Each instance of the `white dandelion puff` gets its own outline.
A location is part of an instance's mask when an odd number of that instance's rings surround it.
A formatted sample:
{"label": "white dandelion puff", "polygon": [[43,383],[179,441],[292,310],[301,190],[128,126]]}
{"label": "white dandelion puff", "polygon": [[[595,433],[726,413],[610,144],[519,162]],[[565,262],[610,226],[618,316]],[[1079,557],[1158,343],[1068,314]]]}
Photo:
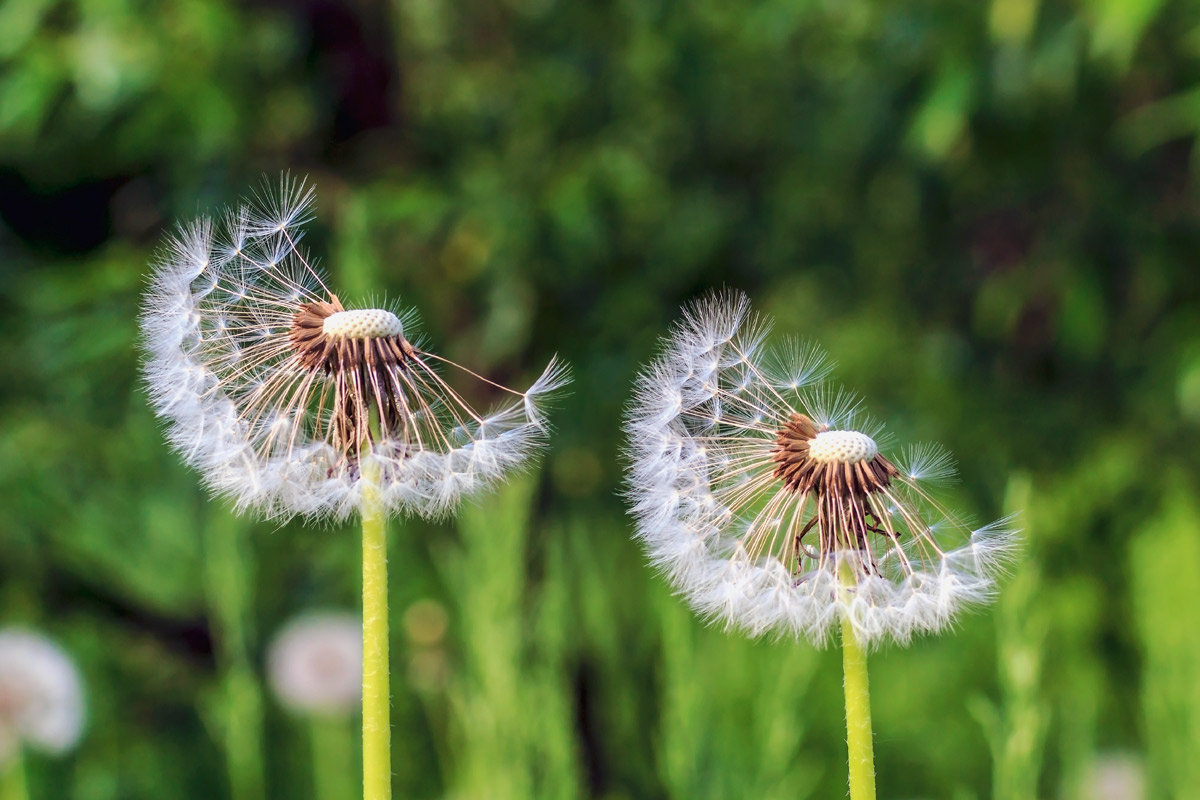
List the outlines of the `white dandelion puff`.
{"label": "white dandelion puff", "polygon": [[295,618],[281,629],[269,648],[267,671],[270,684],[284,706],[298,713],[327,714],[348,714],[357,707],[362,695],[362,626],[360,618],[355,614],[339,612],[310,612]]}
{"label": "white dandelion puff", "polygon": [[898,465],[885,454],[890,442],[879,423],[864,416],[859,398],[822,382],[830,369],[817,347],[789,344],[781,351],[767,350],[764,341],[769,325],[751,312],[745,295],[719,292],[690,305],[664,344],[663,353],[640,374],[625,425],[631,462],[626,488],[637,530],[651,560],[700,614],[752,634],[792,635],[822,644],[842,618],[848,618],[861,642],[907,641],[916,633],[941,631],[963,609],[990,599],[997,575],[1012,556],[1017,537],[1009,518],[975,529],[942,507],[926,488],[925,481],[949,479],[954,462],[942,449],[927,445],[908,449]]}
{"label": "white dandelion puff", "polygon": [[1142,760],[1134,754],[1114,752],[1098,755],[1085,772],[1084,787],[1082,797],[1086,800],[1143,800],[1147,795],[1146,769]]}
{"label": "white dandelion puff", "polygon": [[[505,388],[426,349],[412,333],[416,314],[393,307],[346,308],[298,244],[302,225],[312,218],[313,190],[286,176],[278,189],[268,190],[216,221],[204,219],[185,227],[167,244],[156,262],[140,320],[146,356],[145,377],[156,413],[166,421],[168,440],[199,471],[213,492],[230,498],[239,510],[254,509],[269,517],[319,516],[343,519],[361,509],[363,462],[371,460],[386,510],[435,517],[448,513],[460,499],[491,486],[530,460],[543,444],[548,430],[545,412],[546,399],[569,380],[564,365],[553,359],[533,385],[523,392]],[[487,414],[478,411],[447,381],[452,375],[509,398]]]}
{"label": "white dandelion puff", "polygon": [[74,662],[58,645],[41,635],[26,630],[0,629],[0,765],[12,758],[24,747],[52,754],[63,754],[74,746],[82,734],[85,718],[85,706],[83,684]]}

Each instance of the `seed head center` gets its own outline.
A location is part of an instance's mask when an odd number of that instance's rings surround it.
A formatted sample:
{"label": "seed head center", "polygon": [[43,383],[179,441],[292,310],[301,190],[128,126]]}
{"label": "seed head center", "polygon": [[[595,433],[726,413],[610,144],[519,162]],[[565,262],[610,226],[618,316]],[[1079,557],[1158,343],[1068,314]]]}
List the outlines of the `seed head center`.
{"label": "seed head center", "polygon": [[847,464],[854,464],[874,458],[878,453],[877,444],[872,438],[860,432],[845,430],[819,432],[808,443],[808,455],[815,462],[829,464],[834,463]]}
{"label": "seed head center", "polygon": [[361,309],[335,312],[325,317],[322,328],[325,336],[334,339],[361,339],[384,338],[403,335],[403,326],[399,318],[391,312],[383,309]]}

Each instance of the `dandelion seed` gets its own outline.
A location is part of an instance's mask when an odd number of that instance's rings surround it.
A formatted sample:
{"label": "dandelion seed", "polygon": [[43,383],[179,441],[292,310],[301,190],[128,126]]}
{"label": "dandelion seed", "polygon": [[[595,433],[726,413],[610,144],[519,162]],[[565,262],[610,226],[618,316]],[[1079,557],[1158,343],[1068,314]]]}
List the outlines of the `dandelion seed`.
{"label": "dandelion seed", "polygon": [[1005,520],[975,529],[942,507],[926,487],[925,480],[945,480],[954,472],[951,457],[932,445],[911,448],[893,462],[879,424],[862,417],[858,398],[822,383],[829,369],[819,349],[789,344],[780,352],[766,349],[767,323],[753,315],[744,296],[718,293],[688,307],[659,358],[641,373],[626,422],[632,466],[627,486],[638,534],[653,561],[700,614],[752,634],[786,634],[824,643],[835,626],[846,619],[860,642],[907,641],[916,633],[941,631],[961,609],[990,599],[996,577],[1013,549],[1015,534]]}
{"label": "dandelion seed", "polygon": [[[216,221],[205,219],[190,225],[171,241],[158,259],[142,313],[146,379],[156,412],[167,421],[169,442],[202,474],[211,490],[232,499],[239,510],[253,509],[271,517],[307,516],[343,519],[361,509],[365,461],[379,472],[379,496],[386,510],[438,517],[450,511],[459,500],[488,487],[528,461],[545,439],[544,400],[567,381],[566,370],[554,360],[527,391],[506,389],[427,349],[413,334],[415,314],[391,308],[347,308],[298,245],[311,212],[313,191],[286,177],[278,191],[269,191]],[[447,381],[445,371],[510,397],[509,402],[485,414],[475,410]]]}
{"label": "dandelion seed", "polygon": [[19,755],[20,750],[26,747],[50,754],[61,754],[71,749],[81,736],[85,717],[84,693],[81,678],[71,658],[57,645],[41,635],[23,630],[0,629],[0,765]]}
{"label": "dandelion seed", "polygon": [[[446,514],[462,499],[491,486],[530,460],[549,432],[543,408],[549,395],[568,381],[566,370],[554,359],[526,391],[510,390],[428,350],[413,334],[415,315],[392,307],[347,308],[299,246],[305,223],[311,218],[312,190],[285,176],[278,191],[270,189],[218,220],[198,220],[172,239],[157,262],[142,313],[146,379],[155,410],[166,422],[169,441],[203,476],[212,492],[231,498],[237,508],[279,518],[299,515],[340,520],[358,512],[363,523],[362,623],[363,795],[366,800],[387,800],[391,795],[386,519],[389,513],[410,512],[433,518]],[[477,412],[442,375],[444,371],[507,396],[507,403],[486,413]]]}
{"label": "dandelion seed", "polygon": [[286,707],[300,713],[327,714],[350,713],[360,701],[362,690],[362,622],[356,614],[331,612],[312,612],[295,618],[280,630],[270,648],[268,658],[268,675],[272,688]]}

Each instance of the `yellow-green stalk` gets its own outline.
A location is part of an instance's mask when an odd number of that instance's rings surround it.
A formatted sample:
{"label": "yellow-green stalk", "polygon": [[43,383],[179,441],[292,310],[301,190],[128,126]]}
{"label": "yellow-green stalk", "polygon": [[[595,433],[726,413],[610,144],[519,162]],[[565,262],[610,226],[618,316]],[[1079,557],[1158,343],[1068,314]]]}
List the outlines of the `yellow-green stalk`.
{"label": "yellow-green stalk", "polygon": [[[849,776],[849,800],[875,800],[876,795],[872,729],[869,690],[869,681],[866,650],[857,639],[850,618],[845,614],[841,621]],[[853,574],[848,564],[843,563],[840,570],[840,576],[844,586],[853,581]]]}
{"label": "yellow-green stalk", "polygon": [[363,561],[362,584],[363,657],[362,728],[363,774],[363,800],[389,800],[391,796],[390,725],[386,514],[379,493],[379,469],[372,459],[362,459],[362,549]]}

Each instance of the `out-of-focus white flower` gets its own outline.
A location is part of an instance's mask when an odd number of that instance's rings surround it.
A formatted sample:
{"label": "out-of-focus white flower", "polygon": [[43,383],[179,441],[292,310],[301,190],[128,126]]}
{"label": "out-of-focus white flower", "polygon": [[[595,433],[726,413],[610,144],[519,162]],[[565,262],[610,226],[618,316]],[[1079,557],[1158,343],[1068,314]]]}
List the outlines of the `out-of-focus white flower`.
{"label": "out-of-focus white flower", "polygon": [[820,645],[845,615],[862,642],[907,641],[914,633],[940,631],[964,607],[990,599],[994,577],[1014,546],[1015,533],[1004,520],[974,529],[941,507],[922,484],[952,477],[953,461],[942,449],[929,445],[907,449],[895,463],[883,454],[880,425],[860,418],[858,400],[823,383],[829,369],[819,349],[794,343],[772,351],[763,347],[770,325],[752,315],[746,297],[724,292],[691,304],[665,343],[664,352],[641,373],[625,424],[632,467],[626,483],[638,534],[654,562],[700,614],[757,636],[768,632],[803,636]]}
{"label": "out-of-focus white flower", "polygon": [[62,754],[74,746],[82,733],[85,717],[85,702],[81,678],[71,658],[57,645],[43,636],[25,630],[0,629],[0,764],[9,759],[21,748],[26,747],[52,754]]}
{"label": "out-of-focus white flower", "polygon": [[1146,776],[1142,760],[1131,754],[1107,753],[1098,756],[1087,772],[1084,793],[1085,800],[1143,800],[1146,796]]}
{"label": "out-of-focus white flower", "polygon": [[283,704],[294,711],[305,713],[349,713],[359,704],[362,690],[362,624],[357,614],[335,612],[312,612],[295,618],[280,630],[270,648],[268,658],[268,675],[271,685]]}
{"label": "out-of-focus white flower", "polygon": [[[140,321],[147,358],[145,374],[155,411],[168,422],[168,439],[187,461],[201,471],[211,491],[231,498],[239,509],[253,508],[269,516],[346,517],[361,508],[365,462],[378,469],[379,496],[389,511],[409,511],[433,518],[449,511],[457,501],[494,483],[529,459],[543,442],[548,429],[540,403],[568,380],[564,367],[553,359],[538,380],[524,393],[507,389],[427,350],[412,335],[415,314],[391,308],[347,309],[298,246],[313,198],[311,189],[285,177],[278,191],[270,191],[215,221],[202,218],[169,242],[156,263]],[[484,415],[474,410],[441,375],[441,367],[510,395],[512,401]]]}

